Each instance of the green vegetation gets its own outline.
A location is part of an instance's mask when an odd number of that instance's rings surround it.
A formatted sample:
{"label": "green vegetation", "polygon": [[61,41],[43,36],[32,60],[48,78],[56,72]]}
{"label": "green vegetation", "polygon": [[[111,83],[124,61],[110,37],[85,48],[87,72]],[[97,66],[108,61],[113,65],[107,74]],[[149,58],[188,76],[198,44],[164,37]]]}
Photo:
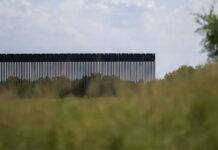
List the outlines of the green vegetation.
{"label": "green vegetation", "polygon": [[165,79],[146,83],[133,83],[121,81],[117,79],[95,76],[85,82],[88,82],[86,89],[83,85],[84,81],[74,81],[73,84],[63,78],[59,78],[55,80],[42,80],[32,84],[26,83],[21,84],[15,79],[11,79],[0,87],[0,149],[3,150],[106,150],[218,150],[218,85],[218,64],[211,64],[194,68],[184,66],[178,70],[167,75]]}
{"label": "green vegetation", "polygon": [[216,59],[218,56],[218,15],[214,13],[214,10],[215,2],[214,0],[214,4],[211,9],[209,13],[208,14],[206,13],[200,14],[196,14],[196,21],[200,26],[201,27],[197,29],[197,32],[201,34],[204,37],[202,41],[202,45],[204,46],[204,51],[208,52],[208,56],[213,59]]}

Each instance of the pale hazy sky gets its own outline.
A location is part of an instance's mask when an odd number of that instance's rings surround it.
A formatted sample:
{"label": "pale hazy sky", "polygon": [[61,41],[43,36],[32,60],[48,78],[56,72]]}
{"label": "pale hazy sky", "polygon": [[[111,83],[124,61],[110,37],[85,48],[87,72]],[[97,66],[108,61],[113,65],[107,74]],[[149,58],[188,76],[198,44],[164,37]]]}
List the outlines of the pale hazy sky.
{"label": "pale hazy sky", "polygon": [[193,13],[201,11],[203,7],[207,9],[212,4],[212,0],[0,0],[0,53],[156,53],[157,71],[157,77],[162,78],[166,73],[175,69],[182,65],[190,65],[195,66],[206,62],[206,54],[202,54],[200,45],[201,37],[193,31],[199,26],[195,23]]}

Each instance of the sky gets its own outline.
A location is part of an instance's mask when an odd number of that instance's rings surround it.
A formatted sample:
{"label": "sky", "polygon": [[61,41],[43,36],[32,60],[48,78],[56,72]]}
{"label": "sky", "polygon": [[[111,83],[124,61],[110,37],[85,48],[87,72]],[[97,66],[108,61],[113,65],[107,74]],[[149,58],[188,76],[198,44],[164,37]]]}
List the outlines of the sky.
{"label": "sky", "polygon": [[[194,31],[199,27],[195,22],[193,13],[202,12],[202,7],[207,11],[210,7],[213,0],[0,0],[0,53],[156,53],[156,74],[157,78],[163,78],[165,74],[178,68],[182,65],[189,65],[194,66],[206,63],[207,59],[207,54],[201,52],[202,47],[200,44],[202,37]],[[215,8],[218,8],[216,4]]]}

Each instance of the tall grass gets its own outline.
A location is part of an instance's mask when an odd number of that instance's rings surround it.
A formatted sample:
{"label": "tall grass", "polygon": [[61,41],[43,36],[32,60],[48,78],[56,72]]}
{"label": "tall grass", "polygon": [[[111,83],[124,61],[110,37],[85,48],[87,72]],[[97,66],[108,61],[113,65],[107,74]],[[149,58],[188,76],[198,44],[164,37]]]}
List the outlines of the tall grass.
{"label": "tall grass", "polygon": [[[147,83],[133,83],[120,81],[117,79],[106,78],[102,81],[97,78],[88,81],[86,88],[82,87],[79,82],[68,85],[66,81],[62,86],[57,82],[64,83],[60,80],[34,83],[33,85],[23,85],[8,83],[1,85],[0,94],[0,149],[5,150],[106,150],[218,150],[218,64],[211,64],[202,67],[192,68],[184,66],[178,70],[167,75],[164,80],[158,80]],[[83,92],[77,92],[83,89]],[[59,94],[62,92],[66,94]]]}

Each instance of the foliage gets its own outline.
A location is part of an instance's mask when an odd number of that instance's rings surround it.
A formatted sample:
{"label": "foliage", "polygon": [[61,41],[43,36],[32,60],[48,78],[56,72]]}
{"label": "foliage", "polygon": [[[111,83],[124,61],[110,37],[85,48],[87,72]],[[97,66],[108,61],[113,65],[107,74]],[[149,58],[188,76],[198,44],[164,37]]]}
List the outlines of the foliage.
{"label": "foliage", "polygon": [[191,76],[194,71],[194,68],[190,66],[182,66],[177,70],[172,72],[165,75],[165,79],[166,79],[170,80],[176,78],[174,79],[178,79],[180,77],[181,78],[190,77],[190,74]]}
{"label": "foliage", "polygon": [[201,27],[197,29],[197,32],[203,35],[204,37],[202,41],[202,45],[204,46],[204,51],[208,52],[208,56],[211,58],[216,58],[218,55],[218,15],[214,13],[214,7],[212,7],[209,13],[210,14],[205,13],[201,14],[196,14],[196,21]]}
{"label": "foliage", "polygon": [[[77,97],[70,95],[66,97],[52,96],[58,94],[54,91],[65,91],[62,89],[68,89],[67,80],[65,85],[60,85],[61,80],[66,80],[60,78],[53,81],[41,81],[32,85],[30,85],[47,91],[40,96],[39,92],[37,97],[24,96],[23,98],[12,94],[19,94],[15,88],[18,84],[16,86],[11,83],[0,87],[7,92],[0,92],[0,149],[7,150],[66,150],[70,149],[81,150],[131,150],[135,149],[164,150],[217,150],[218,148],[218,120],[217,116],[218,112],[218,72],[217,70],[218,64],[211,64],[204,66],[200,66],[195,69],[184,66],[170,75],[170,79],[168,78],[147,83],[137,83],[123,82],[116,79],[107,79],[106,83],[100,82],[99,77],[93,77],[94,79],[89,81],[90,87],[99,89],[95,91],[85,90],[90,96]],[[102,88],[110,93],[115,89],[115,95],[112,97],[107,94],[101,94]],[[72,85],[77,84],[82,87],[81,81],[77,81]],[[50,96],[43,95],[51,90]],[[110,87],[104,88],[105,84],[110,84]],[[97,82],[99,86],[91,85]],[[23,89],[28,89],[23,84]],[[73,91],[75,87],[71,85]],[[33,88],[28,88],[31,92]],[[56,89],[58,87],[63,90]]]}
{"label": "foliage", "polygon": [[58,98],[62,98],[70,96],[83,97],[87,96],[89,97],[110,96],[115,96],[116,94],[116,90],[115,83],[125,82],[126,81],[121,81],[114,77],[109,77],[101,76],[97,74],[92,75],[94,76],[89,77],[85,77],[79,80],[76,80],[72,81],[61,76],[62,77],[58,77],[51,79],[47,78],[38,80],[33,82],[26,81],[24,80],[22,81],[18,79],[13,77],[9,77],[7,81],[3,83],[0,84],[0,95],[5,93],[6,92],[12,92],[14,96],[14,97],[21,98],[34,98],[39,97]]}

